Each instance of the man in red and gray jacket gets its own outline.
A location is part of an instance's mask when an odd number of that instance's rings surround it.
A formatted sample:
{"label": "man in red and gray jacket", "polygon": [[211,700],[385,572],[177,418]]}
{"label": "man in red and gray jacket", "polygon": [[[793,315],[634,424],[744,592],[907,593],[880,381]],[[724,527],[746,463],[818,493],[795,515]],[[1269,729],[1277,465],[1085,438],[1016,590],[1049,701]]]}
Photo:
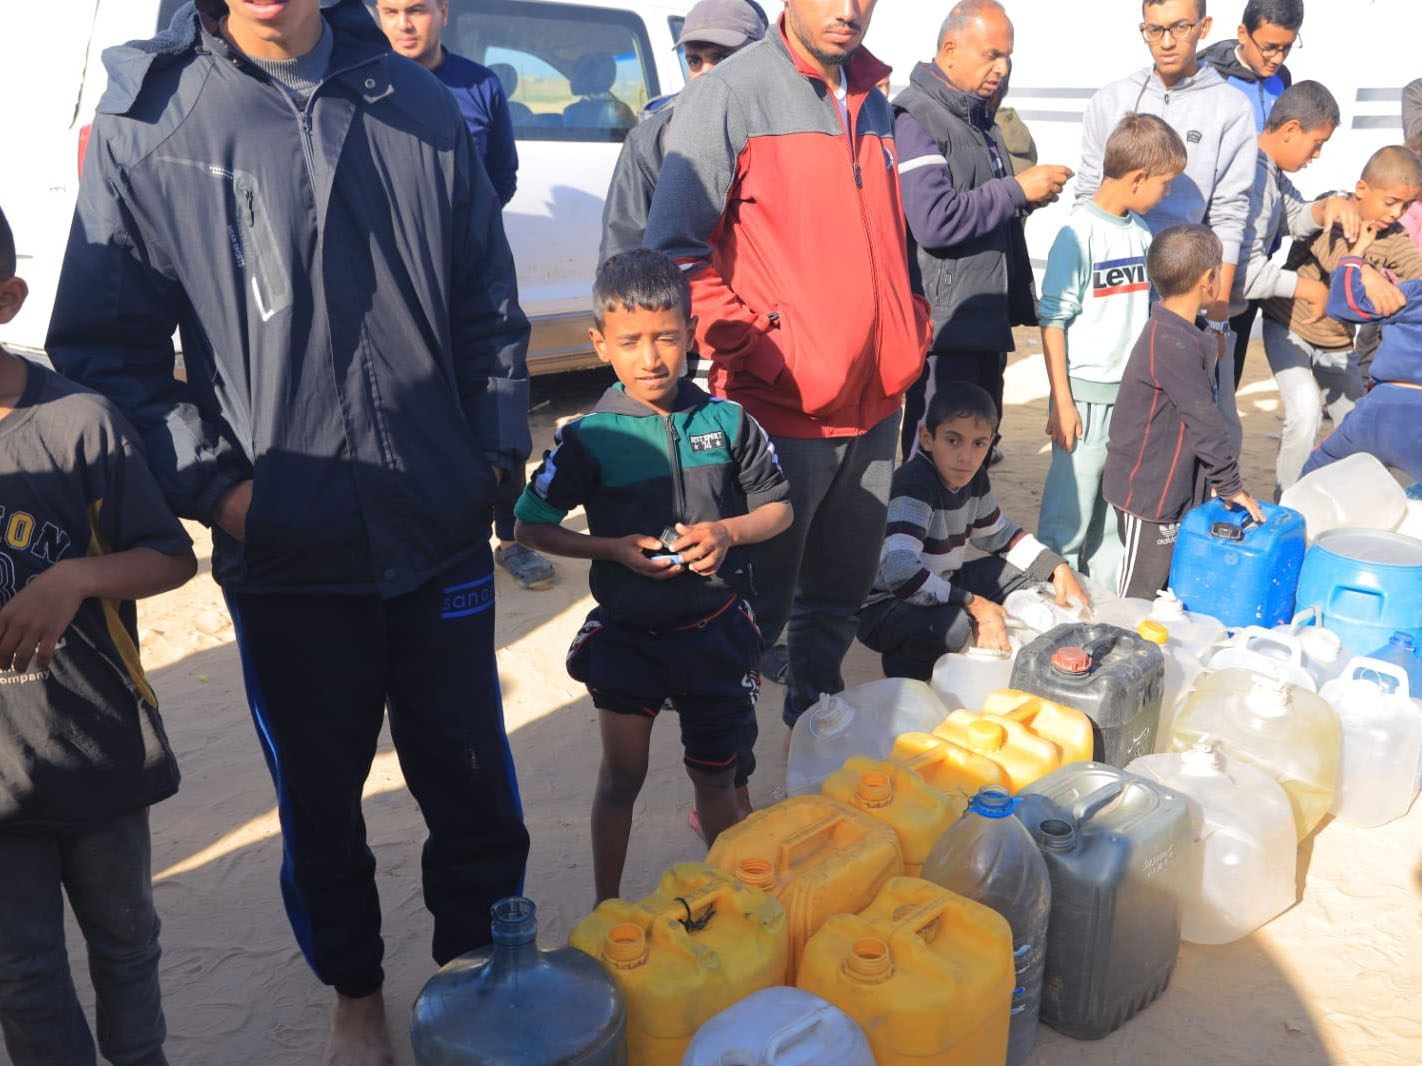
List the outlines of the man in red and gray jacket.
{"label": "man in red and gray jacket", "polygon": [[761,551],[756,569],[756,610],[768,643],[788,624],[790,668],[783,718],[792,723],[821,693],[842,690],[841,661],[855,635],[858,608],[872,584],[883,533],[903,393],[920,374],[928,339],[928,305],[911,292],[891,111],[876,85],[890,71],[860,46],[877,0],[786,0],[784,15],[764,39],[689,85],[680,98],[649,220],[646,244],[674,256],[690,273],[700,350],[711,358],[710,389],[741,403],[771,434],[789,484],[797,521]]}

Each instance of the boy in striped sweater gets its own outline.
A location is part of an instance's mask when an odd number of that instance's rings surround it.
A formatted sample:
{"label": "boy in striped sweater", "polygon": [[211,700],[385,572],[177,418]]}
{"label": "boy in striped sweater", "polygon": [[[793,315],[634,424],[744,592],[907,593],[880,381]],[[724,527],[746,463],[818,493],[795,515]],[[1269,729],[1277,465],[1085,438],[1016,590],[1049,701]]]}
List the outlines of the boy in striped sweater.
{"label": "boy in striped sweater", "polygon": [[[932,397],[920,431],[920,450],[894,474],[885,539],[874,586],[860,613],[859,640],[882,656],[885,675],[929,680],[937,657],[972,645],[1007,650],[1007,616],[1000,603],[1011,591],[1033,582],[1052,582],[1059,603],[1089,602],[1067,562],[1003,514],[995,499],[985,463],[998,432],[999,414],[990,396],[977,385],[956,381],[945,386]],[[982,558],[964,562],[969,545],[987,554]]]}

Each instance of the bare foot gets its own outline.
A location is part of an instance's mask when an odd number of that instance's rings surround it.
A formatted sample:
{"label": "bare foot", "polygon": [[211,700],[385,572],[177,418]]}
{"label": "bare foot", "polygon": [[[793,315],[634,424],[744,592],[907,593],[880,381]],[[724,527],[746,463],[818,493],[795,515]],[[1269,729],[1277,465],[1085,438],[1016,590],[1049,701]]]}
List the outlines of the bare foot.
{"label": "bare foot", "polygon": [[331,1015],[331,1031],[324,1062],[325,1066],[394,1066],[395,1058],[387,1024],[382,994],[377,992],[369,996],[354,999],[337,994]]}

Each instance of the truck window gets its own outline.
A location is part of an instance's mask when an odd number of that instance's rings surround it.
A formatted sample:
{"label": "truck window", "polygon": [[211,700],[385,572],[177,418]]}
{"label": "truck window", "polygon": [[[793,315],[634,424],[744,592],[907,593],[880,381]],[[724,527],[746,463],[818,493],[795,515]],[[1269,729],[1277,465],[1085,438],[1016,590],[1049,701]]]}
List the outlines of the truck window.
{"label": "truck window", "polygon": [[660,93],[648,37],[642,19],[633,12],[521,0],[453,0],[445,42],[449,49],[494,69],[503,83],[509,98],[516,138],[526,140],[621,142],[649,99]]}

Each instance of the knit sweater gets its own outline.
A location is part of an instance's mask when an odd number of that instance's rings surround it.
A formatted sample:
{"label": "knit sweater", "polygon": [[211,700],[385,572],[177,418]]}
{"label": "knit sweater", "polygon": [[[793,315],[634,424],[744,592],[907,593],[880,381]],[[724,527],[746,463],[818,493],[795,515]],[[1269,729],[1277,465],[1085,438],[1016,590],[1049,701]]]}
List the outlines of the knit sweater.
{"label": "knit sweater", "polygon": [[918,452],[894,474],[885,537],[875,582],[866,605],[896,598],[917,606],[964,605],[968,593],[952,583],[952,576],[963,566],[968,545],[986,553],[1002,555],[1006,561],[1036,579],[1046,582],[1063,559],[1001,513],[985,467],[964,488],[954,491],[942,481],[930,455]]}

